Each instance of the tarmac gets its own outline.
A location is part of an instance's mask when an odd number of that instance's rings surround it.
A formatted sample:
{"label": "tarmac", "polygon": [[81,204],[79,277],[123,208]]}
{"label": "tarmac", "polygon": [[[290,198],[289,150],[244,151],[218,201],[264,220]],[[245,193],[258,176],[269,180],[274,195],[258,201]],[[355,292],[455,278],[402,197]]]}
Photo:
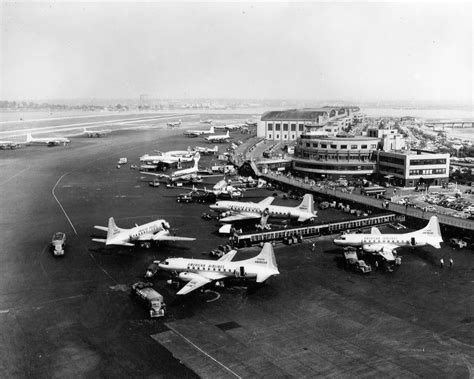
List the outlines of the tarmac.
{"label": "tarmac", "polygon": [[[275,252],[280,274],[259,287],[239,285],[193,293],[184,297],[175,296],[176,289],[167,285],[163,273],[153,279],[154,287],[166,297],[167,313],[163,319],[150,320],[144,307],[130,298],[129,285],[141,279],[151,260],[175,256],[208,258],[207,252],[227,240],[216,234],[217,223],[199,218],[209,207],[204,204],[176,204],[175,197],[184,190],[151,187],[138,171],[129,169],[146,151],[180,149],[204,143],[201,138],[188,139],[181,134],[187,128],[195,128],[198,118],[189,117],[180,128],[166,128],[118,131],[101,138],[72,138],[71,145],[50,148],[38,146],[0,152],[0,231],[3,238],[0,257],[0,371],[4,377],[303,377],[472,377],[474,373],[474,293],[473,288],[474,256],[472,251],[441,248],[401,249],[403,265],[394,273],[375,271],[366,277],[338,268],[335,259],[340,253],[329,235],[292,246],[276,245]],[[104,234],[94,229],[93,225],[106,225],[109,216],[114,216],[118,226],[127,228],[159,218],[167,219],[177,235],[198,238],[194,243],[182,242],[147,249],[106,247],[90,240],[94,237],[104,238]],[[50,239],[55,231],[67,232],[66,257],[54,258],[49,249]],[[347,216],[340,211],[319,211],[319,221]],[[240,250],[234,260],[246,259],[258,253],[259,247]],[[453,268],[437,266],[440,256],[455,259]],[[116,165],[119,157],[128,157],[129,164],[117,170]],[[263,190],[251,194],[257,200],[272,194]],[[275,203],[295,205],[298,201],[278,198]],[[202,157],[203,165],[209,164],[212,158]],[[232,133],[236,139],[243,139],[239,133]],[[312,243],[316,243],[316,251],[311,250]]]}

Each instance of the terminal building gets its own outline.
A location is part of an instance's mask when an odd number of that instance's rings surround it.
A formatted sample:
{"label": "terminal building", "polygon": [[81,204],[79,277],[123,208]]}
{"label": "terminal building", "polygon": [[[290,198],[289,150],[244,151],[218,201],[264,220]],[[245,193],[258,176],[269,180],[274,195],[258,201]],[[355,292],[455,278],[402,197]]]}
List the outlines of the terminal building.
{"label": "terminal building", "polygon": [[296,141],[304,132],[308,131],[322,130],[326,127],[330,129],[330,133],[336,133],[340,132],[342,128],[352,125],[359,120],[363,119],[363,115],[359,114],[360,107],[332,107],[312,108],[294,109],[278,111],[270,111],[263,114],[260,122],[257,128],[257,136],[262,137],[268,140],[279,141]]}
{"label": "terminal building", "polygon": [[435,153],[423,151],[411,151],[407,150],[397,151],[380,151],[377,152],[377,170],[379,175],[389,180],[392,184],[400,186],[413,187],[428,183],[434,186],[440,186],[448,183],[449,179],[449,173],[450,157],[449,153]]}
{"label": "terminal building", "polygon": [[375,153],[378,149],[379,139],[374,137],[356,136],[358,137],[344,136],[333,136],[323,135],[317,132],[309,132],[301,135],[295,148],[292,168],[297,173],[310,178],[323,177],[332,178],[373,175],[376,171],[376,157]]}

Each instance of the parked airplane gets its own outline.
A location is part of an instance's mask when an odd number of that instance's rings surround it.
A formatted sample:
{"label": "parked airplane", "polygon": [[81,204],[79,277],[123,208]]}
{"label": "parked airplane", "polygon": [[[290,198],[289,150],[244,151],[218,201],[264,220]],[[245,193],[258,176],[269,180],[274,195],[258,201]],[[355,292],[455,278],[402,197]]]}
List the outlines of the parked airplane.
{"label": "parked airplane", "polygon": [[208,124],[212,124],[213,122],[213,120],[212,119],[209,119],[205,120],[200,120],[200,123]]}
{"label": "parked airplane", "polygon": [[194,157],[194,152],[190,150],[180,150],[164,152],[157,152],[157,155],[150,155],[146,154],[140,157],[140,162],[147,164],[157,164],[161,163],[169,165],[176,163],[189,162],[193,161]]}
{"label": "parked airplane", "polygon": [[259,219],[266,213],[272,218],[296,218],[298,222],[312,221],[317,217],[317,213],[314,209],[313,195],[307,193],[299,206],[294,207],[271,205],[275,198],[273,197],[268,197],[258,203],[248,202],[226,201],[218,201],[214,205],[210,205],[211,209],[221,213],[229,211],[230,215],[219,219],[223,222],[232,222],[244,220]]}
{"label": "parked airplane", "polygon": [[141,174],[152,175],[161,178],[167,178],[174,182],[179,180],[191,182],[198,182],[203,180],[198,174],[198,163],[200,159],[200,154],[196,152],[193,159],[194,163],[193,167],[185,169],[175,171],[170,175],[164,174],[160,174],[149,172],[144,172],[140,171]]}
{"label": "parked airplane", "polygon": [[352,233],[346,233],[333,240],[335,244],[341,246],[346,246],[359,247],[365,252],[374,253],[378,253],[388,261],[393,261],[395,258],[393,253],[398,247],[410,246],[414,247],[430,245],[439,249],[440,245],[443,241],[440,230],[439,223],[437,216],[432,216],[427,226],[417,231],[401,234],[381,234],[379,228],[372,227],[370,234]]}
{"label": "parked airplane", "polygon": [[13,149],[19,148],[21,144],[16,142],[10,141],[0,141],[0,150]]}
{"label": "parked airplane", "polygon": [[245,124],[248,127],[255,127],[259,124],[255,121],[246,121]]}
{"label": "parked airplane", "polygon": [[173,127],[177,127],[181,125],[181,120],[176,121],[178,122],[169,122],[168,121],[167,126]]}
{"label": "parked airplane", "polygon": [[229,131],[226,131],[228,132],[224,135],[210,135],[207,137],[205,137],[205,140],[210,143],[223,143],[228,142],[230,138]]}
{"label": "parked airplane", "polygon": [[215,129],[222,130],[238,130],[247,125],[245,124],[228,124],[224,125],[214,125]]}
{"label": "parked airplane", "polygon": [[177,278],[188,283],[176,293],[179,295],[184,295],[210,283],[223,280],[230,277],[235,278],[255,279],[257,283],[262,283],[272,276],[280,274],[279,273],[272,245],[266,242],[262,250],[256,257],[245,260],[233,262],[232,260],[237,252],[236,250],[232,250],[217,260],[192,259],[182,258],[169,258],[157,265],[163,270],[174,273],[178,273]]}
{"label": "parked airplane", "polygon": [[94,226],[95,229],[101,230],[107,232],[107,239],[101,239],[93,238],[92,241],[103,243],[110,245],[135,246],[137,243],[144,247],[149,248],[152,242],[175,241],[192,241],[196,240],[193,238],[172,236],[169,231],[170,227],[169,223],[162,219],[156,220],[140,226],[136,224],[135,228],[127,229],[118,228],[115,223],[114,218],[110,216],[108,224],[108,227],[98,226]]}
{"label": "parked airplane", "polygon": [[196,146],[194,149],[195,151],[205,155],[212,154],[217,154],[218,152],[218,147],[217,145],[213,147],[215,148],[209,148]]}
{"label": "parked airplane", "polygon": [[96,137],[98,138],[110,133],[111,133],[111,130],[97,130],[91,131],[84,128],[83,130],[83,134],[91,138]]}
{"label": "parked airplane", "polygon": [[213,134],[215,133],[214,128],[214,126],[211,126],[209,130],[188,130],[185,132],[183,134],[188,137],[197,137],[203,135],[208,135]]}
{"label": "parked airplane", "polygon": [[44,145],[51,146],[66,145],[71,142],[68,138],[62,137],[51,137],[33,138],[31,134],[27,134],[26,139],[26,144],[31,145]]}

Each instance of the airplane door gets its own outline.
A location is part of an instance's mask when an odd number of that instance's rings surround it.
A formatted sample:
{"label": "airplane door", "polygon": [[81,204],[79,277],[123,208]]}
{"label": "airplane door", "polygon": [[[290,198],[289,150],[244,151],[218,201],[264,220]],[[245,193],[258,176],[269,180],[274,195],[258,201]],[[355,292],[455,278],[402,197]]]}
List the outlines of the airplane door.
{"label": "airplane door", "polygon": [[415,237],[411,237],[411,246],[416,246]]}
{"label": "airplane door", "polygon": [[240,266],[240,276],[243,277],[245,276],[245,271],[244,266]]}

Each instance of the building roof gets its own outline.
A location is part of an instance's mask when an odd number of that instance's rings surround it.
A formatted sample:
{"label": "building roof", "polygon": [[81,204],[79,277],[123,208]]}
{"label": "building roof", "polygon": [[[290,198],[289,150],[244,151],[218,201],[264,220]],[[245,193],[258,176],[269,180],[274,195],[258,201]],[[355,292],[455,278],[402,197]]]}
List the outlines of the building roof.
{"label": "building roof", "polygon": [[276,111],[270,111],[263,114],[260,121],[315,121],[320,116],[328,116],[329,112],[328,109],[312,108],[304,108],[302,109],[295,109]]}

